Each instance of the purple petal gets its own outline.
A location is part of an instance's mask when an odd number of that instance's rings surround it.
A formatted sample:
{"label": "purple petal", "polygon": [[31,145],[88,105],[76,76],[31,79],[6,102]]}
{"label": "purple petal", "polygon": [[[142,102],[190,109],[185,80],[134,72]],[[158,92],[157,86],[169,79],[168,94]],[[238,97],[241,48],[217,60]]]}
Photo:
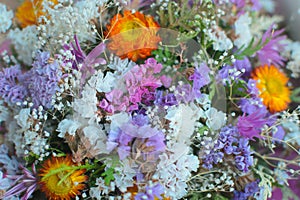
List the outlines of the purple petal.
{"label": "purple petal", "polygon": [[25,194],[21,199],[22,200],[27,200],[30,196],[35,190],[36,188],[36,184],[33,185],[30,186],[30,188],[29,186]]}
{"label": "purple petal", "polygon": [[[95,47],[88,55],[85,60],[85,62],[90,63],[95,63],[96,58],[102,53],[103,53],[106,46],[104,43],[101,43]],[[107,62],[103,63],[106,64],[106,63]]]}
{"label": "purple petal", "polygon": [[5,193],[4,197],[8,198],[12,196],[17,195],[21,193],[27,189],[24,183],[22,182],[18,184],[9,190]]}

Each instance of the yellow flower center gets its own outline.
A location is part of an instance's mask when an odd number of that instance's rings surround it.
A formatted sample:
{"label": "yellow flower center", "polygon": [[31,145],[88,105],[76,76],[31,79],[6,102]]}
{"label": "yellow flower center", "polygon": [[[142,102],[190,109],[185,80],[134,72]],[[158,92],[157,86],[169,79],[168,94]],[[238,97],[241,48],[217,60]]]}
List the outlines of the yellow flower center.
{"label": "yellow flower center", "polygon": [[273,96],[277,96],[277,94],[281,93],[281,92],[283,88],[283,84],[278,81],[277,79],[273,78],[269,78],[266,82],[266,88],[269,94]]}
{"label": "yellow flower center", "polygon": [[283,72],[282,72],[276,67],[272,65],[268,66],[269,65],[263,65],[265,66],[261,66],[254,69],[251,75],[253,79],[258,81],[256,85],[260,92],[260,96],[263,100],[263,104],[268,108],[271,113],[279,112],[284,110],[287,109],[288,105],[290,102],[290,92],[289,87],[285,85],[288,83],[288,79]]}
{"label": "yellow flower center", "polygon": [[65,156],[67,157],[52,157],[44,161],[41,169],[39,175],[41,178],[40,184],[41,186],[41,190],[47,195],[48,199],[57,200],[69,200],[80,194],[80,191],[84,189],[85,185],[84,182],[89,178],[84,175],[85,169],[78,169],[81,167],[74,164],[70,155]]}
{"label": "yellow flower center", "polygon": [[[45,180],[46,181],[46,185],[49,190],[50,191],[56,194],[67,194],[71,191],[73,187],[73,183],[70,177],[70,176],[65,177],[67,173],[63,171],[56,174],[50,176],[47,181]],[[63,180],[61,183],[60,181],[63,179]]]}
{"label": "yellow flower center", "polygon": [[139,21],[136,20],[125,22],[121,30],[121,33],[123,37],[126,41],[132,41],[136,40],[141,36],[143,25],[141,25]]}
{"label": "yellow flower center", "polygon": [[150,56],[153,50],[157,49],[159,43],[162,39],[157,35],[159,28],[158,23],[154,21],[153,17],[145,15],[139,12],[132,13],[132,12],[127,10],[122,14],[118,14],[113,17],[110,22],[106,27],[107,29],[104,34],[110,41],[107,46],[110,51],[118,56],[123,59],[128,58],[135,62],[139,59],[144,59]]}

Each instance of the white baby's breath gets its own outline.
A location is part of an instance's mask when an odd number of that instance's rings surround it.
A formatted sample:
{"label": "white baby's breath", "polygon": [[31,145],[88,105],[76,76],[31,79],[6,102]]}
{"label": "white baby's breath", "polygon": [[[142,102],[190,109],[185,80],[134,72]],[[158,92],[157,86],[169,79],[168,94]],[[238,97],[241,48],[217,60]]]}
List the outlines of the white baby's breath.
{"label": "white baby's breath", "polygon": [[31,65],[33,60],[32,58],[33,54],[36,50],[37,40],[38,42],[37,31],[36,26],[28,26],[25,28],[21,29],[21,30],[17,28],[9,31],[8,37],[9,37],[15,47],[16,53],[17,51],[18,56],[17,58],[24,62],[26,64],[30,66]]}

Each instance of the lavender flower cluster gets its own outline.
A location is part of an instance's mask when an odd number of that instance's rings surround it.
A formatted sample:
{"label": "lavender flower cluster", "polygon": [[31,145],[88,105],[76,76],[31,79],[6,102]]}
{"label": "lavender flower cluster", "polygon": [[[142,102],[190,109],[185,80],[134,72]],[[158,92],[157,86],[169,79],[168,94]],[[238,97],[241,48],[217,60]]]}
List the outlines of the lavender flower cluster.
{"label": "lavender flower cluster", "polygon": [[34,107],[42,106],[46,108],[50,108],[53,95],[59,90],[58,86],[58,82],[61,78],[61,72],[58,65],[57,61],[53,61],[53,63],[49,63],[50,56],[50,52],[40,52],[36,54],[36,59],[32,65],[32,69],[24,73],[22,71],[20,65],[16,65],[6,69],[2,72],[0,72],[1,95],[7,103],[20,103],[26,100],[30,100],[33,104]]}
{"label": "lavender flower cluster", "polygon": [[221,129],[219,134],[218,139],[212,150],[205,156],[203,166],[208,169],[212,169],[213,165],[224,162],[227,163],[233,162],[233,163],[239,170],[244,172],[248,172],[249,168],[253,165],[253,158],[252,153],[250,149],[249,140],[246,138],[240,137],[237,127],[228,126]]}

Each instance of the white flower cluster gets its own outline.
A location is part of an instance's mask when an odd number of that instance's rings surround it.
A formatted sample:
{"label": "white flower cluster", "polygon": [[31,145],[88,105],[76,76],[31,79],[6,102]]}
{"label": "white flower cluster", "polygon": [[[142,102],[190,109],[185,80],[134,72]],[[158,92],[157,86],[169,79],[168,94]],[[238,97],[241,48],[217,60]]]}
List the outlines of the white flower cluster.
{"label": "white flower cluster", "polygon": [[[81,140],[82,144],[86,149],[90,151],[89,153],[96,156],[102,153],[107,153],[106,146],[104,142],[107,138],[106,134],[102,127],[96,122],[98,121],[97,116],[97,109],[98,101],[96,95],[97,89],[96,91],[97,81],[89,81],[82,90],[82,94],[81,98],[75,98],[73,104],[71,105],[74,110],[74,113],[61,121],[58,126],[57,131],[61,134],[57,135],[63,139],[67,134],[73,137],[78,133]],[[97,73],[94,77],[98,77]],[[91,80],[95,80],[92,77]],[[98,79],[99,82],[102,79]]]}
{"label": "white flower cluster", "polygon": [[252,22],[252,18],[250,18],[248,13],[246,13],[239,17],[237,21],[236,21],[234,25],[235,29],[235,33],[238,37],[239,38],[235,39],[234,44],[239,48],[241,48],[244,44],[244,47],[248,47],[247,46],[250,42],[252,38],[251,29],[250,31],[250,26]]}
{"label": "white flower cluster", "polygon": [[32,65],[32,59],[34,51],[35,53],[38,38],[37,35],[37,31],[36,26],[27,26],[27,27],[21,30],[19,28],[9,31],[8,37],[9,37],[15,47],[18,56],[17,58],[23,62],[28,65]]}
{"label": "white flower cluster", "polygon": [[66,1],[65,6],[64,3],[60,3],[53,7],[53,6],[45,4],[44,7],[51,19],[51,21],[44,17],[45,24],[40,24],[38,29],[40,30],[39,46],[44,46],[47,42],[47,44],[51,44],[51,49],[56,48],[60,49],[61,45],[62,45],[71,41],[75,33],[77,35],[80,41],[87,41],[85,40],[95,41],[95,25],[91,23],[91,20],[97,20],[100,15],[98,7],[106,3],[106,0],[99,1],[95,0],[83,1],[84,0],[72,2],[72,1]]}
{"label": "white flower cluster", "polygon": [[[165,119],[169,121],[169,128],[171,129],[166,130],[167,148],[167,152],[160,155],[160,161],[158,164],[156,172],[153,178],[158,179],[160,183],[164,185],[165,189],[165,195],[172,198],[177,199],[181,198],[186,195],[188,186],[187,182],[191,176],[191,171],[196,171],[199,165],[199,161],[198,157],[192,154],[189,146],[196,131],[196,130],[202,126],[200,123],[197,123],[197,119],[202,118],[206,119],[206,125],[210,128],[212,132],[219,130],[226,122],[226,114],[212,107],[207,95],[203,95],[202,99],[198,99],[198,103],[202,104],[202,109],[195,105],[195,103],[185,104],[180,104],[177,106],[172,106],[166,109],[167,113]],[[214,144],[213,138],[207,136],[202,139],[209,138],[210,144]]]}
{"label": "white flower cluster", "polygon": [[13,115],[14,117],[9,125],[8,130],[8,140],[15,144],[16,152],[17,156],[22,156],[27,155],[29,151],[35,154],[40,156],[40,159],[43,159],[43,157],[48,155],[48,153],[44,154],[48,147],[47,142],[48,135],[47,131],[43,130],[43,125],[42,123],[45,116],[41,109],[39,110],[27,108],[22,108],[17,114]]}
{"label": "white flower cluster", "polygon": [[165,153],[160,156],[160,161],[157,167],[156,173],[153,178],[157,178],[160,182],[160,183],[164,185],[165,189],[165,195],[173,199],[179,199],[186,195],[188,186],[187,181],[191,176],[191,171],[196,171],[199,165],[199,161],[196,155],[189,154],[189,147],[181,143],[177,143],[167,150],[171,152],[170,154]]}
{"label": "white flower cluster", "polygon": [[4,33],[9,29],[12,24],[12,19],[14,15],[12,10],[7,10],[6,5],[1,3],[0,4],[0,14],[1,12],[0,19],[0,33]]}
{"label": "white flower cluster", "polygon": [[300,132],[300,125],[299,127],[300,121],[300,106],[297,106],[299,107],[292,112],[293,113],[284,112],[282,116],[283,117],[282,124],[286,131],[286,136],[285,134],[284,140],[292,144],[295,144],[300,145],[300,136],[299,138]]}
{"label": "white flower cluster", "polygon": [[285,45],[285,50],[290,60],[287,64],[286,68],[290,70],[292,72],[291,76],[294,78],[299,78],[300,76],[300,42],[293,42],[288,40],[287,43],[286,47]]}
{"label": "white flower cluster", "polygon": [[229,50],[233,48],[233,44],[231,40],[227,37],[224,31],[219,29],[217,26],[215,26],[213,27],[207,31],[207,35],[209,39],[213,41],[213,46],[214,50],[219,51],[225,51]]}

